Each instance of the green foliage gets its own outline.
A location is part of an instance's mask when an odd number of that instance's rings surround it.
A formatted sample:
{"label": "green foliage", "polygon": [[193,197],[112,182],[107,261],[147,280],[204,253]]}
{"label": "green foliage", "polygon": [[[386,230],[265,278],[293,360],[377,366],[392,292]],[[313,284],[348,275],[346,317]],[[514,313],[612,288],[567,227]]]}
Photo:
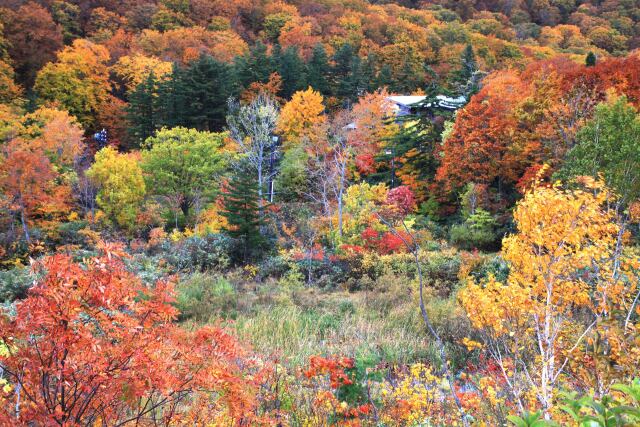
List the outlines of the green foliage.
{"label": "green foliage", "polygon": [[560,408],[571,416],[577,425],[587,427],[616,427],[636,425],[640,424],[640,380],[636,379],[628,385],[618,384],[612,386],[612,390],[622,395],[621,399],[614,397],[612,393],[605,395],[600,398],[595,398],[589,395],[578,397],[576,392],[572,392],[564,393],[563,399],[564,405]]}
{"label": "green foliage", "polygon": [[230,263],[230,254],[232,249],[233,243],[230,239],[223,235],[219,234],[208,234],[204,236],[193,236],[186,238],[174,243],[168,241],[163,244],[164,256],[168,264],[178,271],[209,271],[213,270],[218,271],[226,269]]}
{"label": "green foliage", "polygon": [[543,419],[541,412],[537,412],[533,413],[526,413],[521,416],[511,415],[506,418],[517,427],[550,427],[557,426],[557,424],[547,420]]}
{"label": "green foliage", "polygon": [[274,52],[273,59],[277,65],[276,69],[282,80],[282,85],[280,95],[286,99],[290,99],[295,92],[306,88],[306,80],[305,65],[301,57],[299,56],[298,49],[294,47],[289,47],[282,52]]}
{"label": "green foliage", "polygon": [[312,51],[312,56],[307,65],[307,82],[313,89],[319,92],[324,96],[329,95],[329,84],[327,78],[330,70],[327,53],[322,44],[317,44]]}
{"label": "green foliage", "polygon": [[154,131],[163,127],[187,127],[205,131],[222,131],[225,122],[227,98],[237,95],[236,74],[232,66],[216,60],[209,56],[203,55],[185,67],[175,66],[172,73],[160,80],[151,74],[131,92],[127,112],[127,118],[130,125],[129,132],[140,143],[152,135]]}
{"label": "green foliage", "polygon": [[238,241],[239,245],[239,258],[245,261],[256,256],[267,243],[261,229],[265,225],[264,215],[258,201],[258,190],[256,180],[248,167],[242,167],[237,171],[229,182],[227,190],[223,195],[224,211],[220,213],[227,219],[226,233]]}
{"label": "green foliage", "polygon": [[233,285],[223,278],[200,273],[195,273],[179,281],[176,288],[177,294],[176,303],[177,307],[180,311],[182,319],[191,319],[201,321],[206,321],[211,318],[215,319],[219,317],[234,317],[237,304],[237,300],[238,296]]}
{"label": "green foliage", "polygon": [[10,303],[18,299],[22,299],[27,296],[27,292],[31,286],[34,279],[31,275],[28,268],[24,267],[19,267],[13,269],[4,271],[0,270],[0,302],[5,303]]}
{"label": "green foliage", "polygon": [[450,239],[452,243],[462,248],[469,249],[491,249],[495,245],[498,238],[496,234],[496,221],[490,213],[482,209],[477,209],[475,213],[471,214],[463,224],[452,225],[450,232]]}
{"label": "green foliage", "polygon": [[595,116],[578,132],[578,144],[568,153],[566,162],[558,176],[564,179],[581,175],[587,175],[597,177],[599,173],[603,174],[606,184],[619,195],[624,203],[628,203],[640,197],[640,181],[637,174],[640,169],[640,116],[635,108],[629,104],[627,98],[623,96],[606,103],[599,104],[596,108]]}
{"label": "green foliage", "polygon": [[596,55],[592,52],[590,51],[587,55],[585,59],[585,64],[587,67],[591,67],[596,65],[597,59]]}
{"label": "green foliage", "polygon": [[147,139],[145,143],[146,149],[142,154],[142,165],[149,193],[156,196],[161,196],[166,205],[174,210],[177,218],[178,210],[188,219],[192,207],[197,203],[206,204],[216,193],[216,180],[225,167],[226,161],[221,149],[224,143],[225,134],[198,131],[181,127],[170,129],[163,129],[157,132],[155,136]]}
{"label": "green foliage", "polygon": [[276,196],[279,201],[294,201],[303,199],[309,185],[307,174],[307,168],[308,156],[303,146],[299,145],[286,151],[282,160],[278,176],[277,176],[275,185]]}

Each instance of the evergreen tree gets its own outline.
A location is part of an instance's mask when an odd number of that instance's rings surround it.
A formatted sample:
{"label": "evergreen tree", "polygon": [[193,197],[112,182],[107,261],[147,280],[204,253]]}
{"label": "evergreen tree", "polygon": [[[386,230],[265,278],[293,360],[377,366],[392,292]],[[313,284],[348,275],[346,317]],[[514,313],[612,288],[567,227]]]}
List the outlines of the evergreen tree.
{"label": "evergreen tree", "polygon": [[327,80],[327,76],[330,70],[327,55],[323,45],[319,43],[314,48],[312,52],[312,56],[309,61],[307,67],[307,82],[313,89],[319,92],[324,96],[329,96],[329,85]]}
{"label": "evergreen tree", "polygon": [[596,65],[597,59],[596,55],[592,52],[590,51],[587,55],[585,61],[585,63],[587,67],[594,66]]}
{"label": "evergreen tree", "polygon": [[235,64],[235,71],[238,82],[244,88],[248,87],[251,83],[256,82],[266,83],[269,79],[269,77],[275,70],[272,59],[268,54],[266,45],[259,40],[245,55],[237,58]]}
{"label": "evergreen tree", "polygon": [[376,86],[379,88],[388,87],[392,86],[393,80],[391,69],[388,65],[384,64],[381,68],[379,72],[376,77]]}
{"label": "evergreen tree", "polygon": [[478,73],[478,68],[476,58],[471,44],[468,44],[461,55],[460,62],[460,68],[452,73],[451,80],[451,84],[457,92],[467,97],[467,98],[477,92],[479,88]]}
{"label": "evergreen tree", "polygon": [[226,122],[226,103],[229,98],[236,95],[236,89],[233,71],[229,65],[218,61],[211,57],[203,55],[182,71],[179,75],[176,97],[177,104],[182,108],[181,122],[174,124],[189,127],[193,127],[199,130],[213,131],[221,130]]}
{"label": "evergreen tree", "polygon": [[305,89],[306,84],[305,65],[302,59],[299,55],[296,47],[292,46],[288,48],[283,52],[276,51],[274,54],[274,60],[277,66],[277,71],[282,79],[282,87],[279,95],[286,99],[290,99],[293,94],[297,91]]}
{"label": "evergreen tree", "polygon": [[237,240],[239,244],[239,255],[244,262],[257,255],[266,245],[266,240],[261,231],[265,224],[258,202],[258,192],[256,179],[253,175],[253,170],[247,166],[242,166],[232,177],[228,184],[227,192],[223,194],[223,203],[224,209],[221,213],[227,220],[228,225],[224,228],[226,233]]}
{"label": "evergreen tree", "polygon": [[159,120],[156,102],[157,90],[157,81],[153,73],[150,73],[148,77],[135,88],[130,95],[129,100],[129,104],[126,111],[129,124],[129,132],[137,146],[153,134],[158,127]]}
{"label": "evergreen tree", "polygon": [[346,101],[355,101],[358,97],[363,89],[361,86],[361,74],[362,62],[350,43],[345,43],[337,50],[333,58],[334,64],[332,71],[333,95]]}

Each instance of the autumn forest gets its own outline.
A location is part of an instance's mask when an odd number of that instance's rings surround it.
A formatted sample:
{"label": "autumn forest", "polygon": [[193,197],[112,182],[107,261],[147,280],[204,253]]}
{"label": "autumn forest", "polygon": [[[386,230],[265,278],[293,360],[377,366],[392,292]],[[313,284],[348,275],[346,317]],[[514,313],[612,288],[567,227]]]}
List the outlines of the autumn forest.
{"label": "autumn forest", "polygon": [[372,426],[640,427],[640,0],[0,0],[0,426]]}

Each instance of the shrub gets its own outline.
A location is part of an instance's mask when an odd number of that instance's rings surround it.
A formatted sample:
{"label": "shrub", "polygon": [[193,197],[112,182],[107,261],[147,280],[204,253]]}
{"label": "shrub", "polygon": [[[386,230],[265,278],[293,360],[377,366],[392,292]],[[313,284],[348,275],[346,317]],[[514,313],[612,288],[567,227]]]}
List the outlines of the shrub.
{"label": "shrub", "polygon": [[208,234],[204,236],[191,236],[174,243],[168,242],[163,243],[163,248],[167,262],[179,271],[197,271],[220,270],[227,268],[230,264],[230,259],[229,254],[232,247],[232,240],[224,235],[218,234]]}
{"label": "shrub", "polygon": [[33,278],[30,273],[28,268],[24,267],[20,267],[5,271],[0,271],[0,302],[6,303],[10,303],[18,299],[26,298],[28,289],[30,288],[33,282]]}
{"label": "shrub", "polygon": [[466,249],[494,249],[498,240],[496,229],[496,221],[488,212],[478,208],[475,213],[470,215],[468,219],[462,224],[452,226],[450,232],[450,239],[452,243],[459,247]]}
{"label": "shrub", "polygon": [[213,317],[235,317],[237,306],[237,294],[233,285],[222,277],[207,275],[203,273],[194,273],[178,283],[176,288],[177,292],[176,304],[181,313],[181,319],[193,319],[199,321],[206,321]]}

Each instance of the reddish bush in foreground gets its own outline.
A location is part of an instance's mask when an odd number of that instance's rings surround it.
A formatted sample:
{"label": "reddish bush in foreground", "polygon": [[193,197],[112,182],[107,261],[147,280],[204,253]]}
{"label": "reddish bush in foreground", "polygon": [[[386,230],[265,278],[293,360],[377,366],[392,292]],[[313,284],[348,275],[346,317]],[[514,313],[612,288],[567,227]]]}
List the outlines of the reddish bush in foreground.
{"label": "reddish bush in foreground", "polygon": [[37,267],[43,275],[25,300],[16,303],[16,314],[3,313],[0,322],[1,351],[0,361],[7,383],[2,391],[0,409],[0,425],[92,425],[106,422],[110,425],[121,425],[130,422],[140,425],[196,424],[200,421],[224,420],[226,425],[246,423],[254,405],[254,384],[242,378],[240,363],[243,352],[237,342],[219,328],[207,327],[191,332],[178,327],[173,323],[178,311],[172,306],[173,292],[171,283],[159,282],[150,289],[125,269],[120,247],[100,244],[101,255],[79,264],[66,255],[56,255],[44,259]]}

